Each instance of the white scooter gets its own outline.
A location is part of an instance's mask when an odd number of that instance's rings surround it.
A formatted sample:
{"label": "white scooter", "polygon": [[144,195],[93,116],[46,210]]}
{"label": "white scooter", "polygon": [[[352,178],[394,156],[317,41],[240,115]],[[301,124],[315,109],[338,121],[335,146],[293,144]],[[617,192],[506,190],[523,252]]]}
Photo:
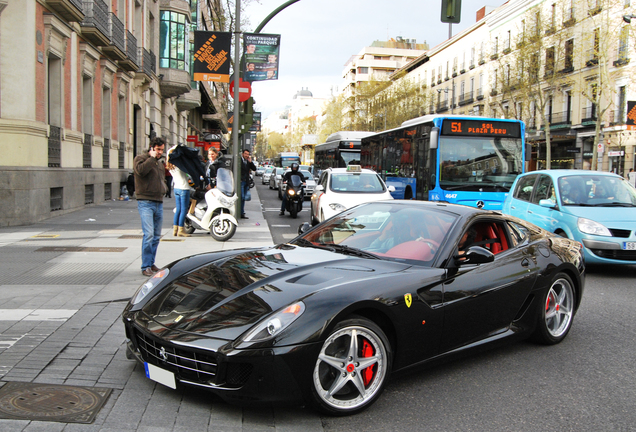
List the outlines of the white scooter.
{"label": "white scooter", "polygon": [[230,239],[235,233],[238,224],[235,213],[235,204],[238,198],[234,190],[234,184],[232,171],[226,168],[217,169],[216,186],[205,193],[205,200],[197,203],[194,209],[194,214],[188,213],[185,220],[184,229],[187,233],[191,233],[196,229],[207,231],[218,241],[225,241]]}

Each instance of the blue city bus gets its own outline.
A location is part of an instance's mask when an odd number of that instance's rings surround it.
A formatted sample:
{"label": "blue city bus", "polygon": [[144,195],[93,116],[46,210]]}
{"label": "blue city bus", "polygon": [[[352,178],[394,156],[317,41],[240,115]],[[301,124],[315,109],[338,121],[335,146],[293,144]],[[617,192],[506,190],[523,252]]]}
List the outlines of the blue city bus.
{"label": "blue city bus", "polygon": [[292,163],[298,163],[300,166],[300,157],[298,153],[290,152],[280,152],[275,159],[275,166],[285,168],[291,167]]}
{"label": "blue city bus", "polygon": [[361,163],[363,167],[373,169],[380,174],[387,184],[395,187],[394,198],[439,201],[460,204],[492,210],[501,210],[503,202],[517,176],[525,171],[525,159],[530,157],[530,152],[525,147],[525,125],[521,120],[488,118],[458,115],[428,115],[403,122],[401,127],[378,133],[362,139],[361,148]]}

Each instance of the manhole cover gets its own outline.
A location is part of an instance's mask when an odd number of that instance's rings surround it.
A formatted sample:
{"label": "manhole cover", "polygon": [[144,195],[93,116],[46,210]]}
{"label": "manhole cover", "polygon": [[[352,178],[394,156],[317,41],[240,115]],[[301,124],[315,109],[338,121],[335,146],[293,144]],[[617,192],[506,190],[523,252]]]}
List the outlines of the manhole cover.
{"label": "manhole cover", "polygon": [[50,421],[68,423],[92,423],[113,389],[106,388],[84,387],[48,384],[10,382],[0,389],[0,418],[9,419],[23,419],[37,421]]}

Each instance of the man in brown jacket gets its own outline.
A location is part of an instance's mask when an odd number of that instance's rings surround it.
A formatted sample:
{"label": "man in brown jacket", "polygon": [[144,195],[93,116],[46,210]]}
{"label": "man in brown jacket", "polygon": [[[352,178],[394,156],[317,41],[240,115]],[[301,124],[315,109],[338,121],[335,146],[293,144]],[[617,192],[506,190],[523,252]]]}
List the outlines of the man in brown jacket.
{"label": "man in brown jacket", "polygon": [[166,193],[165,172],[165,167],[160,159],[165,151],[165,140],[159,136],[151,139],[149,152],[136,156],[133,162],[136,195],[143,233],[142,248],[142,262],[141,266],[142,274],[149,277],[159,270],[155,263],[156,254],[161,235],[163,216],[163,198]]}

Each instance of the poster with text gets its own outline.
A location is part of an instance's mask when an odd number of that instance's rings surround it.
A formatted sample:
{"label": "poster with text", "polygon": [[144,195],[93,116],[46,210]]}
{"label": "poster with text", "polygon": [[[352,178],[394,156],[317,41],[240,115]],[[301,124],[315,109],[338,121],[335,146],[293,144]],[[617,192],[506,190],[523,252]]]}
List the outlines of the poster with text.
{"label": "poster with text", "polygon": [[280,35],[264,34],[256,34],[244,33],[244,50],[245,64],[242,78],[246,81],[255,81],[274,80],[278,79]]}
{"label": "poster with text", "polygon": [[193,81],[213,81],[226,83],[230,83],[230,61],[231,33],[225,32],[194,31],[193,66]]}

